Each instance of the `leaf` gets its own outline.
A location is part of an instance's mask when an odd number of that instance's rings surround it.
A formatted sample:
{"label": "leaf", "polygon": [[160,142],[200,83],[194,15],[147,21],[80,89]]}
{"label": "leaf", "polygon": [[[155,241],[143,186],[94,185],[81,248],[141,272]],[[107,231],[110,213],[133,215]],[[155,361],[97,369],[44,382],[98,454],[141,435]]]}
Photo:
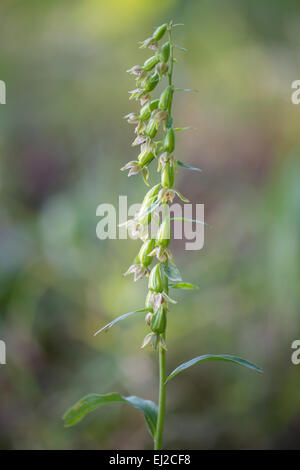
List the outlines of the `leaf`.
{"label": "leaf", "polygon": [[149,308],[142,308],[144,309],[140,309],[129,312],[122,315],[118,317],[100,329],[95,333],[94,332],[94,336],[95,336],[106,329],[110,328],[116,324],[117,323],[134,314],[135,313],[144,312],[148,312],[149,310]]}
{"label": "leaf", "polygon": [[76,424],[84,418],[87,414],[101,406],[111,403],[120,402],[127,403],[143,412],[149,431],[153,438],[155,434],[157,418],[157,405],[153,402],[149,400],[144,400],[135,396],[124,397],[117,393],[110,393],[106,394],[91,394],[87,395],[77,402],[63,416],[65,427],[70,427]]}
{"label": "leaf", "polygon": [[165,274],[168,278],[170,280],[174,282],[182,281],[182,278],[180,273],[177,267],[176,266],[168,265],[170,266],[161,265],[162,268]]}
{"label": "leaf", "polygon": [[189,200],[185,197],[177,190],[173,189],[173,190],[177,195],[183,202],[187,202],[188,204]]}
{"label": "leaf", "polygon": [[199,356],[187,362],[182,364],[175,369],[173,371],[167,378],[166,383],[176,375],[186,369],[200,362],[209,360],[214,361],[221,361],[232,362],[259,372],[263,372],[263,370],[258,366],[242,358],[236,356],[230,355],[215,355],[209,354],[205,355]]}
{"label": "leaf", "polygon": [[176,218],[171,218],[170,221],[175,221],[192,222],[202,224],[208,226],[208,224],[203,221],[197,220],[198,219],[193,219],[181,217],[174,217]]}
{"label": "leaf", "polygon": [[174,284],[170,284],[171,289],[172,288],[181,289],[198,289],[199,287],[190,283],[185,282],[181,282],[181,283]]}
{"label": "leaf", "polygon": [[184,163],[179,160],[177,160],[178,165],[179,165],[184,168],[187,169],[194,171],[202,172],[202,170],[198,168],[190,166]]}
{"label": "leaf", "polygon": [[187,126],[183,127],[178,127],[174,128],[174,131],[184,131],[192,129],[192,130],[196,130],[196,127],[192,126]]}
{"label": "leaf", "polygon": [[179,91],[192,92],[199,92],[199,91],[198,89],[194,89],[180,88],[175,88],[175,91]]}
{"label": "leaf", "polygon": [[181,50],[185,52],[187,52],[187,49],[183,47],[176,45],[174,45],[175,48]]}

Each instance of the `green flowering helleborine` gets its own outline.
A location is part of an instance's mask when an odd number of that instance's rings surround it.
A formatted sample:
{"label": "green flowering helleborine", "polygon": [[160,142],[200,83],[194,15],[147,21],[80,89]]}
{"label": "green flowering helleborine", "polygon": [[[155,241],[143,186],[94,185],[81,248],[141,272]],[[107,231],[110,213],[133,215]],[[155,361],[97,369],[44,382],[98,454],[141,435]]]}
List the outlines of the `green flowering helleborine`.
{"label": "green flowering helleborine", "polygon": [[[70,426],[81,420],[90,411],[109,402],[127,402],[143,412],[153,440],[155,450],[161,450],[166,404],[166,390],[167,382],[180,372],[195,364],[208,360],[222,360],[239,364],[260,372],[260,368],[249,362],[236,356],[211,354],[199,356],[179,366],[167,377],[166,372],[166,358],[167,314],[171,304],[178,303],[169,296],[169,289],[195,289],[194,285],[182,281],[181,274],[176,266],[169,246],[171,238],[171,223],[169,207],[176,195],[184,201],[188,200],[173,187],[178,164],[191,170],[196,169],[174,159],[175,141],[172,112],[173,95],[176,91],[173,75],[177,62],[174,56],[175,45],[172,38],[173,27],[177,26],[172,22],[160,25],[152,35],[141,43],[141,48],[148,48],[154,51],[142,67],[137,64],[127,71],[134,76],[136,83],[135,88],[130,92],[130,100],[134,99],[138,101],[141,109],[130,113],[125,117],[130,124],[135,124],[135,137],[132,146],[141,145],[138,160],[129,161],[121,170],[129,170],[128,176],[141,174],[146,185],[150,185],[149,181],[150,177],[149,167],[157,157],[161,181],[151,188],[145,196],[140,209],[126,224],[142,243],[134,262],[124,275],[133,274],[135,282],[148,276],[148,293],[143,307],[119,316],[95,333],[111,328],[115,324],[134,314],[144,312],[146,323],[150,329],[142,344],[143,349],[147,344],[158,350],[159,360],[159,395],[158,406],[153,402],[133,396],[123,397],[117,393],[88,395],[74,405],[64,416],[66,426]],[[147,226],[151,221],[152,217],[159,224],[157,233],[150,239]],[[151,93],[161,81],[165,81],[164,89],[159,98],[153,99]],[[163,45],[158,44],[166,32],[169,37]],[[163,209],[163,216],[161,222],[155,211]]]}

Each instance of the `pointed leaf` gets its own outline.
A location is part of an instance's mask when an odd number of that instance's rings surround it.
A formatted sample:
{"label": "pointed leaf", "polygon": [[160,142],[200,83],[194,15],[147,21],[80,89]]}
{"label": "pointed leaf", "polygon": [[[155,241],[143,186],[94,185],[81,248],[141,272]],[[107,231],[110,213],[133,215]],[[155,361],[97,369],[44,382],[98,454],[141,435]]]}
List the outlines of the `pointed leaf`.
{"label": "pointed leaf", "polygon": [[187,49],[183,47],[176,45],[174,45],[175,48],[181,50],[185,52],[187,52]]}
{"label": "pointed leaf", "polygon": [[200,362],[205,361],[221,361],[232,362],[259,372],[263,372],[263,370],[258,366],[242,358],[236,356],[230,355],[213,355],[209,354],[207,355],[203,355],[195,358],[187,362],[182,364],[175,369],[173,371],[167,378],[166,383],[176,375],[186,369]]}
{"label": "pointed leaf", "polygon": [[181,282],[176,284],[172,284],[168,285],[172,288],[181,289],[199,289],[199,287],[190,283],[185,282]]}
{"label": "pointed leaf", "polygon": [[176,266],[168,265],[170,266],[161,265],[162,268],[165,274],[168,278],[170,280],[174,282],[177,282],[182,281],[182,278],[180,273],[177,267]]}
{"label": "pointed leaf", "polygon": [[100,329],[95,333],[94,332],[94,336],[105,330],[110,328],[117,323],[134,314],[135,313],[144,312],[148,312],[149,310],[149,308],[142,308],[144,309],[140,309],[126,313],[118,317]]}
{"label": "pointed leaf", "polygon": [[181,194],[178,190],[173,189],[173,190],[177,195],[183,202],[187,202],[188,203],[189,201],[186,197]]}
{"label": "pointed leaf", "polygon": [[171,218],[170,221],[177,221],[190,222],[202,224],[208,226],[208,224],[203,221],[202,221],[195,219],[186,218],[182,217],[173,217],[175,218]]}
{"label": "pointed leaf", "polygon": [[64,414],[63,419],[65,423],[65,427],[73,426],[83,419],[87,414],[101,406],[116,402],[120,402],[127,403],[143,412],[150,434],[154,437],[155,433],[157,418],[157,407],[155,403],[149,400],[144,400],[135,396],[124,397],[117,393],[110,393],[108,394],[90,394],[85,396],[74,405]]}
{"label": "pointed leaf", "polygon": [[202,172],[202,170],[196,167],[193,167],[186,164],[179,160],[177,160],[178,165],[179,165],[184,168],[187,169],[194,171]]}

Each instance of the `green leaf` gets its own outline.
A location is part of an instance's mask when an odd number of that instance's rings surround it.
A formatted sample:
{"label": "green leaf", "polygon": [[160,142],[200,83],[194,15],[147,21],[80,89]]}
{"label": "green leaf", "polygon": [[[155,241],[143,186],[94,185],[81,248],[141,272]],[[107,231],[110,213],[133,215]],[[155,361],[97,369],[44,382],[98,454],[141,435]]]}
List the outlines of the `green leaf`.
{"label": "green leaf", "polygon": [[134,314],[135,313],[144,312],[148,312],[149,310],[149,308],[142,308],[144,309],[140,309],[126,313],[118,317],[100,329],[95,333],[94,332],[94,336],[95,336],[101,332],[112,327],[113,326],[117,323]]}
{"label": "green leaf", "polygon": [[232,362],[248,368],[254,370],[258,372],[263,372],[263,370],[258,366],[242,358],[236,356],[230,355],[215,355],[209,354],[207,355],[203,355],[195,358],[187,362],[182,364],[175,369],[173,371],[167,378],[166,383],[176,375],[186,369],[200,362],[205,361],[221,361]]}
{"label": "green leaf", "polygon": [[196,167],[193,167],[186,164],[179,160],[177,160],[178,165],[186,169],[187,169],[195,171],[202,172],[202,170]]}
{"label": "green leaf", "polygon": [[202,224],[208,226],[208,224],[203,221],[202,221],[195,219],[186,218],[182,217],[173,217],[175,218],[171,218],[170,221],[175,221],[192,222]]}
{"label": "green leaf", "polygon": [[187,52],[187,49],[183,47],[176,45],[174,45],[175,48],[181,50],[185,52]]}
{"label": "green leaf", "polygon": [[180,273],[177,267],[176,266],[168,265],[170,266],[161,265],[162,268],[165,274],[168,278],[170,280],[174,282],[177,282],[182,281],[182,278]]}
{"label": "green leaf", "polygon": [[183,202],[188,202],[186,203],[191,202],[177,190],[173,189],[173,190],[177,195]]}
{"label": "green leaf", "polygon": [[168,285],[172,288],[181,289],[198,289],[199,287],[190,283],[185,282],[181,282],[176,284],[172,284]]}
{"label": "green leaf", "polygon": [[85,396],[69,409],[63,416],[65,427],[70,427],[76,424],[84,418],[87,414],[101,406],[112,403],[118,402],[127,403],[143,412],[149,431],[153,438],[155,434],[157,418],[157,405],[153,402],[149,400],[144,400],[135,396],[124,397],[117,393],[111,393],[107,394],[90,394]]}

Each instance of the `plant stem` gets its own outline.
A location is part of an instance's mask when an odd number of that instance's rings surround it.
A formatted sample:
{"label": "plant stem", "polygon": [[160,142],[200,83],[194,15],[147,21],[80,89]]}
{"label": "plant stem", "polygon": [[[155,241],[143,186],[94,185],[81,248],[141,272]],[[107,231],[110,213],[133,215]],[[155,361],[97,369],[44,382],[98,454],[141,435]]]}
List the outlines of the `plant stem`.
{"label": "plant stem", "polygon": [[160,370],[159,375],[159,399],[158,418],[155,438],[154,447],[155,450],[162,450],[162,439],[164,423],[165,412],[166,398],[166,386],[165,382],[166,378],[166,351],[160,344],[159,349],[159,366]]}
{"label": "plant stem", "polygon": [[[157,425],[154,444],[154,450],[162,450],[162,442],[164,423],[165,416],[166,398],[166,350],[160,343],[159,348],[159,393],[158,416]],[[168,31],[169,40],[170,44],[170,64],[168,76],[169,85],[172,86],[173,84],[172,77],[173,79],[173,67],[174,61],[173,54],[172,31],[172,24],[170,24]],[[169,117],[171,117],[171,111],[172,101],[171,99],[168,111]],[[165,340],[165,333],[162,338]]]}

